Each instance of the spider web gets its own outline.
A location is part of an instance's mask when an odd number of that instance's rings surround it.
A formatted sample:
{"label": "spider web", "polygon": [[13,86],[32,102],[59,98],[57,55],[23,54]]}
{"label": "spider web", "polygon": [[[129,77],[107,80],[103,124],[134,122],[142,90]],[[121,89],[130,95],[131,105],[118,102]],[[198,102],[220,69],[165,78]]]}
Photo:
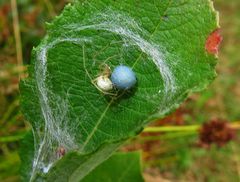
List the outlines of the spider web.
{"label": "spider web", "polygon": [[[84,47],[86,43],[92,43],[92,37],[83,37],[79,38],[73,37],[69,37],[69,33],[76,32],[80,32],[86,30],[101,30],[113,33],[121,37],[122,41],[113,43],[121,43],[125,47],[130,45],[138,47],[141,53],[137,59],[132,65],[133,69],[139,61],[142,54],[146,54],[154,63],[157,67],[164,82],[163,101],[161,104],[167,103],[171,99],[171,95],[175,90],[175,79],[169,67],[164,60],[163,49],[153,42],[150,41],[151,36],[146,40],[140,35],[148,35],[131,17],[121,12],[114,11],[110,9],[106,9],[105,13],[99,13],[94,15],[87,20],[90,24],[83,24],[79,23],[75,24],[69,24],[62,28],[67,29],[68,37],[64,34],[63,34],[54,40],[46,38],[37,51],[37,60],[35,66],[35,77],[37,84],[40,105],[42,114],[44,119],[43,130],[39,127],[34,129],[35,149],[32,171],[31,180],[34,180],[36,174],[39,172],[47,173],[53,164],[59,159],[59,155],[56,155],[56,149],[59,147],[63,147],[67,152],[75,150],[85,153],[85,148],[97,130],[99,125],[104,118],[106,112],[114,101],[114,97],[109,103],[94,127],[84,142],[80,145],[76,142],[75,129],[77,124],[81,125],[81,122],[71,122],[68,116],[69,108],[69,104],[66,92],[66,98],[63,98],[51,92],[46,83],[47,75],[48,52],[55,47],[64,42],[69,42],[78,45],[83,48],[83,57],[84,55]],[[57,103],[54,108],[52,103],[53,99]],[[164,108],[160,108],[160,112],[167,112]],[[108,57],[105,61],[112,58]],[[104,51],[105,47],[100,51]],[[85,70],[87,74],[89,70]]]}

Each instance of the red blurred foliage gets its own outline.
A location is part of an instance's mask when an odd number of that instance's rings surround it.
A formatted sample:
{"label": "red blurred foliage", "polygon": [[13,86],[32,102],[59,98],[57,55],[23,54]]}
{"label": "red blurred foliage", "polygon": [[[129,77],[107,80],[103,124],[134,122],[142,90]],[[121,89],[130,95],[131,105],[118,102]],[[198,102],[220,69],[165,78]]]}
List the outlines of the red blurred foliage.
{"label": "red blurred foliage", "polygon": [[30,12],[27,13],[23,15],[23,18],[29,27],[33,27],[36,26],[37,19],[41,10],[38,8],[36,8]]}
{"label": "red blurred foliage", "polygon": [[185,115],[190,113],[191,112],[183,108],[180,108],[178,109],[172,114],[167,117],[156,122],[155,123],[154,125],[158,126],[169,125],[184,125],[185,121],[184,123],[185,119],[184,118]]}
{"label": "red blurred foliage", "polygon": [[[151,137],[161,137],[162,133],[152,133],[142,132],[140,135],[140,140],[142,139],[145,142],[139,142],[139,141],[133,142],[132,141],[130,145],[125,145],[124,148],[121,149],[124,151],[133,151],[141,149],[143,152],[143,160],[154,160],[156,157],[157,153],[160,153],[165,150],[166,149],[164,149],[160,147],[162,142],[161,141],[160,139],[154,140],[145,140],[146,138]],[[158,121],[154,122],[154,126],[161,126],[168,125],[166,126],[173,125],[184,125],[184,117],[185,115],[190,113],[191,112],[187,110],[182,108],[180,108],[167,117]]]}
{"label": "red blurred foliage", "polygon": [[213,120],[211,121],[203,124],[203,125],[199,132],[200,146],[207,148],[209,148],[211,144],[215,144],[220,147],[224,146],[227,143],[234,139],[236,135],[235,134],[235,130],[232,129],[226,121],[222,120]]}
{"label": "red blurred foliage", "polygon": [[[11,31],[9,25],[9,23],[7,17],[10,13],[11,8],[10,5],[11,4],[5,4],[0,7],[0,43],[6,41],[10,35]],[[10,25],[11,27],[11,24]]]}
{"label": "red blurred foliage", "polygon": [[208,53],[213,54],[217,54],[218,52],[219,46],[223,38],[222,37],[220,34],[220,29],[218,29],[214,31],[208,36],[205,46],[205,50],[206,49]]}

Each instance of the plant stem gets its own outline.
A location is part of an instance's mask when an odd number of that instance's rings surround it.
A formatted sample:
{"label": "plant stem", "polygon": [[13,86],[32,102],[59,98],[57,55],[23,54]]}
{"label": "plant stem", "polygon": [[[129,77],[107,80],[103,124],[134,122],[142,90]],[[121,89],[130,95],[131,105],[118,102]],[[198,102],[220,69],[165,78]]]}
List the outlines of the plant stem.
{"label": "plant stem", "polygon": [[44,0],[44,2],[52,18],[55,16],[56,16],[56,12],[54,10],[53,6],[49,0]]}
{"label": "plant stem", "polygon": [[13,23],[14,34],[16,45],[17,59],[17,63],[19,66],[23,64],[22,47],[21,41],[21,37],[19,25],[19,20],[18,13],[17,4],[16,0],[11,0],[11,7],[12,11]]}
{"label": "plant stem", "polygon": [[3,116],[0,120],[0,122],[2,125],[5,124],[13,112],[19,105],[19,101],[17,98],[14,102],[13,100],[13,104],[12,102]]}
{"label": "plant stem", "polygon": [[238,121],[231,123],[230,126],[232,129],[240,129],[240,121]]}
{"label": "plant stem", "polygon": [[179,138],[191,136],[197,135],[195,134],[198,132],[194,131],[185,131],[183,132],[176,132],[170,133],[170,132],[163,135],[155,136],[148,136],[140,137],[139,140],[142,144],[143,143],[147,141],[163,140],[169,140]]}
{"label": "plant stem", "polygon": [[[201,125],[188,125],[186,126],[168,126],[152,127],[148,127],[143,130],[143,132],[157,133],[160,132],[181,132],[185,131],[183,132],[190,131],[198,131],[201,127]],[[233,129],[240,129],[240,121],[234,121],[236,122],[229,123],[229,126]]]}
{"label": "plant stem", "polygon": [[26,132],[22,132],[24,133],[16,134],[18,135],[8,136],[0,137],[0,143],[6,143],[18,141],[20,140],[25,136]]}
{"label": "plant stem", "polygon": [[200,125],[191,125],[187,126],[169,126],[153,127],[148,127],[144,129],[144,132],[152,132],[150,133],[159,132],[172,132],[187,131],[197,131],[200,127]]}

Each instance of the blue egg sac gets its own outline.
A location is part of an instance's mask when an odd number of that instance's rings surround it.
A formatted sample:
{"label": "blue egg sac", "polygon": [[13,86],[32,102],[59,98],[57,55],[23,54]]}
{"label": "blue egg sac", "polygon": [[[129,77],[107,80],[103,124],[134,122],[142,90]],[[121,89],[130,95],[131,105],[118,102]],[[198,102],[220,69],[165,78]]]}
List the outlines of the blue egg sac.
{"label": "blue egg sac", "polygon": [[111,80],[114,86],[118,89],[122,90],[126,90],[131,88],[135,86],[137,79],[136,81],[136,76],[132,69],[130,67],[122,65],[118,66],[113,70],[113,71],[111,75]]}

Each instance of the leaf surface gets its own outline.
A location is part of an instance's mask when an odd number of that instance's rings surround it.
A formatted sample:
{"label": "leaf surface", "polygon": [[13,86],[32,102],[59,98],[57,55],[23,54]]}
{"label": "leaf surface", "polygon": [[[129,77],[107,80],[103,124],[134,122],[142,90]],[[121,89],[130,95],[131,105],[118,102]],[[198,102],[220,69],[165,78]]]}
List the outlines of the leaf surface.
{"label": "leaf surface", "polygon": [[[88,0],[76,2],[72,5],[67,5],[61,15],[48,25],[48,33],[40,45],[33,50],[32,63],[29,69],[29,78],[21,82],[21,97],[23,111],[27,120],[32,124],[35,144],[32,169],[30,180],[33,181],[40,176],[55,178],[63,176],[74,181],[79,181],[90,171],[107,158],[127,139],[138,134],[148,122],[157,118],[162,118],[174,109],[192,92],[204,89],[215,78],[215,71],[216,57],[207,53],[205,49],[205,43],[208,35],[218,27],[216,14],[209,0],[184,0],[176,1],[172,0],[150,1],[124,0],[120,1],[108,0]],[[122,64],[132,67],[137,77],[137,84],[134,89],[121,93],[114,91],[118,96],[101,93],[94,83],[94,79],[103,73],[101,67],[106,64],[112,69],[118,65]],[[63,174],[66,164],[72,172]],[[63,151],[68,154],[62,158],[58,151]],[[73,155],[76,159],[70,160]]]}
{"label": "leaf surface", "polygon": [[130,152],[128,153],[117,153],[112,156],[107,160],[105,161],[95,169],[88,175],[81,181],[83,182],[127,182],[125,181],[134,182],[144,182],[141,172],[140,157],[140,153],[138,152]]}

